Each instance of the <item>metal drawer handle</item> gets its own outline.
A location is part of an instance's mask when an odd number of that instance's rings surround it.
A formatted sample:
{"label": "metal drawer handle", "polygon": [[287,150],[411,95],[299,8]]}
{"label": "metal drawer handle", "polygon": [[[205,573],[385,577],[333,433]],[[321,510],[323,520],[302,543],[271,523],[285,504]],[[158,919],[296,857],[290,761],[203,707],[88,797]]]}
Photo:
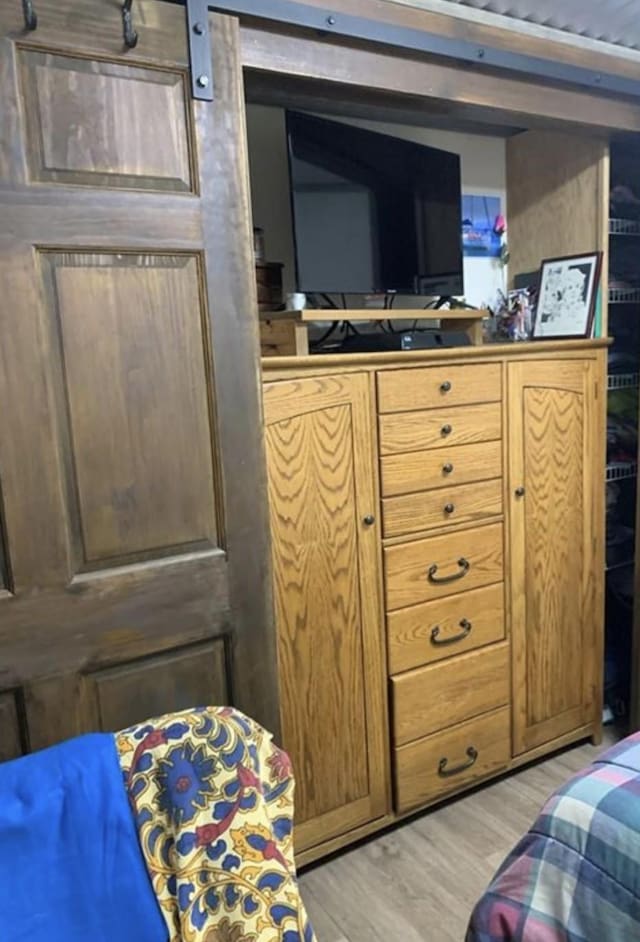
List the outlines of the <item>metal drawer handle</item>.
{"label": "metal drawer handle", "polygon": [[446,474],[450,474],[454,471],[454,467],[452,463],[445,463],[442,468],[443,473]]}
{"label": "metal drawer handle", "polygon": [[438,766],[438,775],[445,778],[457,775],[471,768],[475,763],[478,757],[478,752],[473,746],[469,746],[466,751],[467,761],[448,769],[448,764],[449,760],[445,757],[440,760]]}
{"label": "metal drawer handle", "polygon": [[446,393],[450,391],[452,387],[452,385],[450,381],[445,381],[441,383],[440,388],[441,392]]}
{"label": "metal drawer handle", "polygon": [[442,426],[441,430],[441,434],[444,436],[448,436],[452,431],[452,427],[450,424],[446,424]]}
{"label": "metal drawer handle", "polygon": [[472,629],[472,624],[467,619],[463,618],[459,623],[462,631],[455,635],[447,637],[440,638],[440,626],[436,626],[431,630],[430,639],[432,644],[441,646],[453,644],[463,640],[469,635]]}
{"label": "metal drawer handle", "polygon": [[455,505],[452,503],[448,503],[444,506],[444,510],[445,514],[450,515],[454,513],[455,509]]}
{"label": "metal drawer handle", "polygon": [[438,564],[432,564],[429,568],[427,574],[428,581],[433,584],[447,584],[458,580],[464,577],[470,569],[470,564],[468,560],[464,558],[460,558],[457,562],[459,569],[457,572],[447,576],[437,576],[438,568]]}

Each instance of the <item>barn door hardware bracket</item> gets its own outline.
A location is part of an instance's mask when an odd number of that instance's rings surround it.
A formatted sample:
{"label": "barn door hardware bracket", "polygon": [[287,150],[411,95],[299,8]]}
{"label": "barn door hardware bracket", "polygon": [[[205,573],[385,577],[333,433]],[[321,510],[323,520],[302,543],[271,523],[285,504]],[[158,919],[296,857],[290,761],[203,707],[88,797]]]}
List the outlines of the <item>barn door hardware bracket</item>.
{"label": "barn door hardware bracket", "polygon": [[131,11],[133,0],[124,0],[122,7],[123,33],[124,44],[126,48],[133,48],[137,45],[138,39],[138,35],[133,26],[132,13]]}
{"label": "barn door hardware bracket", "polygon": [[36,29],[37,25],[37,17],[32,0],[22,0],[22,5],[26,30],[32,31]]}
{"label": "barn door hardware bracket", "polygon": [[187,24],[190,64],[192,97],[197,100],[212,101],[214,96],[213,81],[213,66],[208,17],[209,9],[209,0],[186,0]]}

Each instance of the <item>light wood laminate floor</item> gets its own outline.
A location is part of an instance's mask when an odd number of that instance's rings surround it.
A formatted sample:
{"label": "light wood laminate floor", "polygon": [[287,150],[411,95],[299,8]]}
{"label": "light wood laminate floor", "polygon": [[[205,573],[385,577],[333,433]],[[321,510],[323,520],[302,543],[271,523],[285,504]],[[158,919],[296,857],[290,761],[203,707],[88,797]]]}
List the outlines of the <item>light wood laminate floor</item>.
{"label": "light wood laminate floor", "polygon": [[579,745],[508,776],[424,814],[342,854],[306,870],[301,876],[302,893],[319,942],[455,942],[463,942],[470,911],[506,854],[530,826],[548,795],[620,737],[607,727],[603,746]]}

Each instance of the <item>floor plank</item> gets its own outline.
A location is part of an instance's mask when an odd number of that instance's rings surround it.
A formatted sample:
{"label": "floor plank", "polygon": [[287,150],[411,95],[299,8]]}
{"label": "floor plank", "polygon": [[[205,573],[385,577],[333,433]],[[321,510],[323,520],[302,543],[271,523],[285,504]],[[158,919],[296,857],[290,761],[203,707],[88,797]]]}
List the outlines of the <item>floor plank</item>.
{"label": "floor plank", "polygon": [[300,877],[302,893],[319,942],[422,942],[438,938],[438,942],[462,942],[469,914],[502,860],[531,824],[548,795],[619,738],[612,729],[607,729],[603,745],[597,748],[585,743],[532,765],[414,819],[328,861],[309,868]]}

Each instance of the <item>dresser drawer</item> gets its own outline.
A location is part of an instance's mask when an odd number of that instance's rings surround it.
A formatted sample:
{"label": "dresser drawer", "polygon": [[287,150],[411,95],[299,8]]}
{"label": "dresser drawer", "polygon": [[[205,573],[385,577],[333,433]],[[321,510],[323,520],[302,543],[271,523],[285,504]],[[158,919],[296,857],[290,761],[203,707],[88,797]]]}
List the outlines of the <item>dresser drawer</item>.
{"label": "dresser drawer", "polygon": [[500,583],[394,612],[388,615],[387,625],[389,672],[394,674],[480,648],[503,639],[505,635],[504,586]]}
{"label": "dresser drawer", "polygon": [[393,730],[396,746],[403,745],[509,703],[510,678],[508,642],[498,644],[435,664],[416,669],[392,678]]}
{"label": "dresser drawer", "polygon": [[502,446],[500,440],[476,444],[450,446],[442,448],[390,455],[381,459],[381,488],[383,497],[391,497],[446,486],[470,483],[502,476]]}
{"label": "dresser drawer", "polygon": [[477,522],[502,513],[502,478],[497,478],[492,480],[389,498],[383,500],[383,524],[384,536],[388,538],[435,528],[454,523]]}
{"label": "dresser drawer", "polygon": [[379,419],[380,445],[381,455],[387,455],[429,448],[445,449],[453,446],[499,440],[502,434],[502,403],[487,403],[476,405],[383,415]]}
{"label": "dresser drawer", "polygon": [[395,750],[395,790],[397,811],[402,812],[427,803],[479,780],[507,767],[510,761],[510,709],[504,708]]}
{"label": "dresser drawer", "polygon": [[388,413],[478,403],[501,400],[501,364],[471,364],[458,366],[441,365],[416,369],[385,371],[377,373],[379,413]]}
{"label": "dresser drawer", "polygon": [[459,532],[426,538],[384,548],[386,601],[388,612],[483,586],[503,581],[503,526],[499,523]]}

